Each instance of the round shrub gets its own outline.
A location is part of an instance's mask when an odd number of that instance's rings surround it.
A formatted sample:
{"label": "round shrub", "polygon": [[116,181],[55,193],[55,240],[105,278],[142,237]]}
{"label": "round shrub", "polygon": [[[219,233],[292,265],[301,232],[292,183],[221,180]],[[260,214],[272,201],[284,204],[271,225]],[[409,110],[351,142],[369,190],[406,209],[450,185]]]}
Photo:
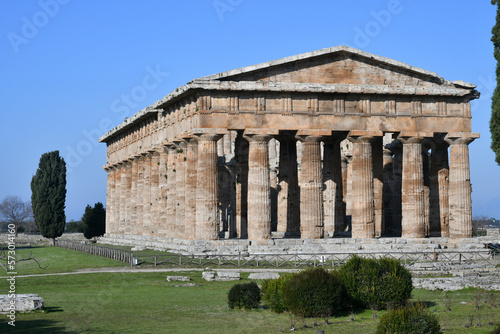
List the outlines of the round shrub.
{"label": "round shrub", "polygon": [[411,276],[411,273],[396,260],[383,258],[378,260],[361,258],[362,257],[354,256],[338,270],[338,275],[347,292],[353,306],[362,307],[374,307],[378,309],[385,309],[388,303],[395,305],[404,305],[410,297],[413,288]]}
{"label": "round shrub", "polygon": [[433,314],[428,312],[423,305],[418,304],[408,307],[397,308],[389,311],[381,317],[375,334],[391,334],[395,333],[416,334],[436,334],[441,333],[441,327],[436,316]]}
{"label": "round shrub", "polygon": [[270,279],[263,282],[261,290],[262,294],[262,298],[265,306],[272,310],[273,312],[277,313],[281,313],[287,310],[284,303],[284,289],[286,285],[294,275],[286,274],[276,279]]}
{"label": "round shrub", "polygon": [[291,312],[296,315],[304,317],[315,317],[330,316],[341,309],[342,301],[344,297],[344,290],[336,274],[328,272],[322,268],[313,268],[301,272],[291,277],[284,287],[284,306]]}
{"label": "round shrub", "polygon": [[228,294],[228,302],[229,308],[234,309],[234,308],[241,309],[249,309],[258,308],[260,303],[261,296],[260,295],[260,290],[258,286],[254,281],[250,283],[242,284],[237,284],[233,286],[230,290]]}

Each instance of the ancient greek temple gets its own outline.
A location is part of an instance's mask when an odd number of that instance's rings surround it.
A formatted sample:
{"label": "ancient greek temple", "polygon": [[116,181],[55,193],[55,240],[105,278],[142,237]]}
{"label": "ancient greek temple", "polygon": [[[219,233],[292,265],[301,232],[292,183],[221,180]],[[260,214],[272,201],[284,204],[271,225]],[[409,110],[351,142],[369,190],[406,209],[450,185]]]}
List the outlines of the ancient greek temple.
{"label": "ancient greek temple", "polygon": [[106,235],[206,240],[229,239],[263,240],[273,238],[291,238],[314,239],[340,237],[360,238],[393,237],[411,238],[440,237],[463,238],[471,237],[471,190],[468,146],[479,134],[471,132],[471,112],[470,101],[479,97],[474,85],[461,81],[447,81],[432,72],[345,46],[338,46],[229,71],[193,80],[123,122],[100,138],[107,146],[107,200]]}

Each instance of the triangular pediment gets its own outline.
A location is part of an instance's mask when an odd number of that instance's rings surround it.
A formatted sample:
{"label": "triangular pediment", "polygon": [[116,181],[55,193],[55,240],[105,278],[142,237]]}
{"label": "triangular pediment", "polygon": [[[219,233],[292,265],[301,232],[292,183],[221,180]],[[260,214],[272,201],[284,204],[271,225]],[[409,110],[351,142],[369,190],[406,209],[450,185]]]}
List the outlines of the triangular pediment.
{"label": "triangular pediment", "polygon": [[[398,87],[410,86],[421,87],[439,86],[445,82],[435,73],[405,64],[388,58],[378,56],[356,49],[344,46],[334,47],[246,67],[201,78],[195,81],[201,81],[208,80],[212,81],[255,82],[305,83],[332,84],[365,85],[380,85]],[[474,88],[473,84],[466,88]],[[470,84],[464,83],[467,87]]]}

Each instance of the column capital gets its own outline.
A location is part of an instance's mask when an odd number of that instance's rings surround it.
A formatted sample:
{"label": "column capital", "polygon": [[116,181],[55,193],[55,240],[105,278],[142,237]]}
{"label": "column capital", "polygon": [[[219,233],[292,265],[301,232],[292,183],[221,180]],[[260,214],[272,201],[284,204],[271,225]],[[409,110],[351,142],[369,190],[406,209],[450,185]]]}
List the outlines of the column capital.
{"label": "column capital", "polygon": [[351,131],[350,131],[347,137],[348,140],[354,143],[365,143],[372,142],[377,137],[382,137],[384,132],[380,131],[373,131],[357,130],[353,130]]}
{"label": "column capital", "polygon": [[444,141],[451,145],[462,144],[468,145],[469,144],[474,140],[480,137],[479,133],[457,132],[450,132],[444,137]]}
{"label": "column capital", "polygon": [[253,133],[247,134],[246,131],[243,135],[243,138],[247,140],[249,143],[256,142],[263,142],[267,143],[268,142],[273,138],[273,136],[268,134],[251,134]]}
{"label": "column capital", "polygon": [[324,137],[323,136],[307,135],[301,135],[297,134],[296,137],[296,139],[304,143],[313,142],[318,142],[322,141]]}
{"label": "column capital", "polygon": [[205,141],[216,141],[222,138],[223,134],[217,133],[196,133],[198,134],[193,134],[194,137],[192,137],[198,141],[198,142]]}

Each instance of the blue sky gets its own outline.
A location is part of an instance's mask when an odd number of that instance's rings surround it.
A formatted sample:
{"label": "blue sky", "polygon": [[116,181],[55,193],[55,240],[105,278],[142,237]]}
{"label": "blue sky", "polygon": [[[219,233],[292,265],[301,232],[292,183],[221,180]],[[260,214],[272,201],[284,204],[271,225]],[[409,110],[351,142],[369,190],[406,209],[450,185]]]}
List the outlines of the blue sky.
{"label": "blue sky", "polygon": [[30,200],[30,181],[37,168],[41,154],[58,149],[68,164],[66,214],[68,219],[80,219],[86,205],[106,201],[105,144],[97,144],[97,138],[103,133],[192,79],[228,70],[336,45],[347,45],[433,71],[448,80],[462,80],[476,84],[482,96],[472,104],[473,132],[481,132],[481,138],[470,144],[471,180],[473,187],[473,213],[500,218],[500,167],[496,165],[490,146],[489,122],[491,95],[495,86],[493,48],[490,40],[495,18],[495,7],[488,1],[445,0],[441,1],[419,0],[294,1],[246,0],[169,1],[161,0],[138,1],[54,0],[28,1],[5,0],[0,2],[0,148],[0,200],[11,194]]}

